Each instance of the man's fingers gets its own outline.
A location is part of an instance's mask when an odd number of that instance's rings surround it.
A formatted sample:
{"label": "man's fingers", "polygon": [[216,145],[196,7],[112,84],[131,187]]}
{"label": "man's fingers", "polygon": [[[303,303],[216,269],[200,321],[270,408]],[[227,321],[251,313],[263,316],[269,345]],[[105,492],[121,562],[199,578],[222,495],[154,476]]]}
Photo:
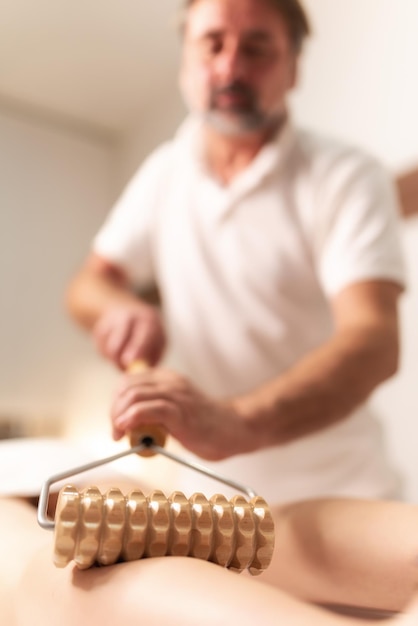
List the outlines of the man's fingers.
{"label": "man's fingers", "polygon": [[109,334],[105,348],[106,356],[108,357],[118,364],[121,369],[125,369],[125,365],[121,358],[125,350],[125,346],[129,344],[131,335],[132,325],[121,326],[113,328]]}
{"label": "man's fingers", "polygon": [[97,347],[101,354],[110,359],[119,365],[119,367],[123,367],[120,357],[124,350],[126,345],[129,343],[133,328],[133,319],[125,315],[118,315],[115,311],[110,315],[106,316],[99,321],[94,330],[94,336]]}
{"label": "man's fingers", "polygon": [[157,380],[147,377],[145,372],[143,380],[138,381],[138,377],[143,375],[135,375],[135,379],[130,381],[128,376],[126,381],[116,394],[112,407],[111,412],[112,419],[115,420],[118,416],[127,411],[129,407],[137,404],[159,400],[174,403],[179,399],[175,389],[166,384],[164,380]]}
{"label": "man's fingers", "polygon": [[129,406],[123,411],[116,416],[113,423],[114,427],[114,432],[118,433],[122,432],[124,433],[141,427],[141,425],[153,424],[157,424],[162,426],[169,431],[168,425],[172,422],[172,418],[178,414],[178,408],[172,403],[166,400],[160,399],[144,401],[135,403]]}
{"label": "man's fingers", "polygon": [[134,361],[140,358],[146,360],[152,367],[160,360],[165,348],[165,334],[157,314],[150,315],[136,311],[114,310],[104,315],[97,323],[93,331],[93,336],[99,352],[116,363],[121,369],[125,369]]}
{"label": "man's fingers", "polygon": [[120,361],[124,369],[127,369],[135,360],[142,359],[151,365],[147,352],[147,343],[148,329],[143,325],[136,323],[133,327],[128,342],[125,342],[123,349],[120,353]]}

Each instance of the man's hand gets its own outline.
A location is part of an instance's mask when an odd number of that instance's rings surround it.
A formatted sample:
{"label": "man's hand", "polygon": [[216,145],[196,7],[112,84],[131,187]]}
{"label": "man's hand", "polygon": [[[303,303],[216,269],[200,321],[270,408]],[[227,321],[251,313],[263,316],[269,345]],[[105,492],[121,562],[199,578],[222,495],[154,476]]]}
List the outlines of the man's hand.
{"label": "man's hand", "polygon": [[150,365],[156,365],[162,357],[166,343],[165,334],[159,312],[153,307],[142,304],[136,306],[122,306],[111,308],[101,315],[93,328],[93,337],[101,354],[112,361],[120,368],[124,370],[135,360],[141,360],[146,362]]}
{"label": "man's hand", "polygon": [[199,456],[208,460],[218,460],[254,449],[254,439],[246,421],[240,417],[231,404],[214,401],[206,396],[186,379],[171,371],[159,368],[124,376],[113,403],[111,414],[113,429],[113,436],[117,441],[124,435],[144,424],[156,424],[162,427],[185,447]]}
{"label": "man's hand", "polygon": [[126,273],[122,267],[92,252],[69,286],[66,296],[68,306],[72,316],[91,333],[101,354],[115,363],[120,369],[125,369],[135,360],[142,360],[152,365],[157,364],[162,357],[166,344],[166,339],[161,318],[158,309],[137,297]]}

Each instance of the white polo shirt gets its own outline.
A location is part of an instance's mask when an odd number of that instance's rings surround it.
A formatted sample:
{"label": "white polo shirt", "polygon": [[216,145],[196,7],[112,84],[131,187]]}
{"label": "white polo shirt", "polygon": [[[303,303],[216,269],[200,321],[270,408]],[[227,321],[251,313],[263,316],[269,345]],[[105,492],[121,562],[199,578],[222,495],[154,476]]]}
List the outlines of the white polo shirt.
{"label": "white polo shirt", "polygon": [[[330,337],[333,329],[328,300],[350,283],[371,279],[386,279],[403,285],[404,271],[399,232],[397,199],[389,177],[377,162],[356,150],[294,128],[289,122],[274,141],[265,146],[246,170],[239,174],[229,186],[223,186],[207,172],[200,150],[200,123],[188,118],[172,141],[157,149],[139,169],[93,242],[95,252],[123,266],[135,286],[157,283],[162,295],[163,309],[174,365],[211,396],[224,397],[249,391],[280,374]],[[394,496],[398,479],[387,461],[379,423],[364,406],[350,417],[332,427],[292,443],[205,465],[252,486],[272,503],[323,495]],[[199,489],[204,479],[196,478]]]}

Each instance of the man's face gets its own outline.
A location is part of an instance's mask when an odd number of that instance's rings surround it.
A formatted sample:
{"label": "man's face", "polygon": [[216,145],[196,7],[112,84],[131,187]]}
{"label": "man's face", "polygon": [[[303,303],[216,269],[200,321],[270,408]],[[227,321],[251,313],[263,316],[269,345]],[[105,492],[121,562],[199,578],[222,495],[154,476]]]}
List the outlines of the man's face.
{"label": "man's face", "polygon": [[185,101],[191,110],[203,116],[206,122],[222,133],[236,135],[262,130],[275,124],[284,115],[286,94],[293,87],[295,80],[296,57],[291,44],[285,23],[279,12],[268,3],[261,0],[199,0],[189,11],[185,29],[180,82]]}

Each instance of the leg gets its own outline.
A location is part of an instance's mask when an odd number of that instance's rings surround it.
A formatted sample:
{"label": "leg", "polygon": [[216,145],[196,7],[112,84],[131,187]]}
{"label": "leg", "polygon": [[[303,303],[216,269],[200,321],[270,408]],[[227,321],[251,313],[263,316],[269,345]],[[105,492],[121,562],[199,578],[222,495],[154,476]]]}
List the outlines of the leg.
{"label": "leg", "polygon": [[[84,602],[101,598],[101,590],[105,589],[102,600],[105,605],[115,601],[120,612],[119,595],[129,591],[129,584],[123,585],[118,583],[134,574],[135,580],[141,580],[141,589],[148,590],[143,601],[151,620],[155,607],[149,605],[152,598],[158,608],[162,604],[151,594],[152,584],[147,584],[155,575],[166,581],[172,598],[175,589],[183,607],[185,584],[192,599],[199,598],[200,585],[207,591],[203,578],[208,575],[208,585],[213,577],[214,590],[210,593],[223,604],[223,594],[232,594],[231,600],[234,612],[238,610],[240,599],[248,597],[259,610],[260,596],[263,608],[270,605],[276,610],[275,602],[280,598],[280,606],[297,606],[304,613],[307,606],[265,585],[253,584],[258,580],[277,586],[305,600],[318,603],[337,603],[395,610],[401,609],[417,584],[416,544],[415,537],[417,525],[418,507],[406,504],[347,500],[322,500],[290,505],[276,512],[277,541],[275,555],[272,565],[260,579],[246,580],[212,565],[190,559],[182,560],[177,574],[172,569],[180,561],[172,558],[153,559],[85,572],[75,572],[74,579],[69,577],[70,567],[63,571],[55,569],[51,563],[50,546],[47,554],[43,554],[26,577],[26,582],[18,597],[29,597],[19,611],[30,609],[30,617],[34,619],[36,596],[48,595],[55,586],[63,601],[67,598],[69,616],[74,602],[82,607]],[[22,503],[3,500],[2,516],[5,563],[11,563],[3,589],[10,591],[19,578],[23,567],[40,543],[51,542],[51,535],[37,527],[34,511]],[[77,581],[92,582],[88,595],[79,585]],[[57,611],[64,610],[63,621],[66,613],[60,601]],[[138,609],[135,602],[131,604],[137,615]],[[33,598],[37,584],[42,586]],[[5,600],[10,600],[10,593],[5,593]],[[156,586],[165,592],[164,585]],[[139,591],[135,584],[132,593]]]}
{"label": "leg", "polygon": [[325,499],[308,501],[285,506],[275,511],[276,533],[276,545],[272,565],[259,579],[263,582],[273,584],[303,599],[320,603],[338,603],[387,610],[401,610],[418,586],[418,506],[399,502],[385,502],[344,499]]}
{"label": "leg", "polygon": [[[167,557],[143,560],[84,571],[75,570],[70,567],[59,571],[51,565],[49,554],[44,551],[38,554],[25,575],[18,597],[26,600],[17,604],[18,626],[43,626],[46,622],[63,626],[85,626],[95,623],[106,626],[122,623],[126,626],[159,626],[163,623],[167,626],[207,626],[238,623],[242,626],[252,626],[259,623],[269,626],[370,626],[370,622],[342,617],[312,606],[268,585],[257,585],[250,579],[228,571],[205,561],[189,558]],[[388,626],[410,626],[417,623],[417,612],[386,622]]]}

